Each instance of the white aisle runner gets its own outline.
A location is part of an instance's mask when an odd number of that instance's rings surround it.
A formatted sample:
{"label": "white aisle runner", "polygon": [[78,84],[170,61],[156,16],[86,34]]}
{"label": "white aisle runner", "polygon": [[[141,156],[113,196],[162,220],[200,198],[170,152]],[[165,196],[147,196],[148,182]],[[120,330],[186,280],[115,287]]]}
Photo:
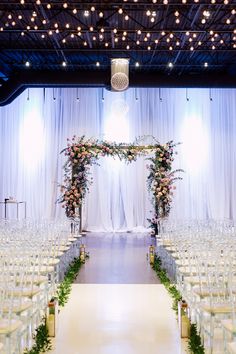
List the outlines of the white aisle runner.
{"label": "white aisle runner", "polygon": [[158,284],[74,284],[72,290],[69,301],[61,312],[59,319],[59,327],[56,339],[53,342],[54,350],[50,353],[57,354],[178,354],[187,353],[184,349],[184,343],[181,343],[179,336],[175,314],[171,307],[171,299],[162,285]]}

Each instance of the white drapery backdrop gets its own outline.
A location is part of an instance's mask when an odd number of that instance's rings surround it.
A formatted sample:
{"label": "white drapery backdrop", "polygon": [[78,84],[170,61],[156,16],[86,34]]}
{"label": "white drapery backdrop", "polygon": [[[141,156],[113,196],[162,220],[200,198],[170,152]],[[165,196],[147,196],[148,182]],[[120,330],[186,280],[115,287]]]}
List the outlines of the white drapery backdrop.
{"label": "white drapery backdrop", "polygon": [[[0,201],[12,195],[17,201],[27,200],[27,213],[29,217],[38,218],[45,217],[49,218],[64,217],[63,210],[56,202],[60,193],[58,185],[63,179],[62,165],[65,157],[59,153],[67,144],[66,138],[76,135],[122,142],[131,142],[137,137],[144,135],[153,135],[162,143],[172,140],[183,143],[179,146],[174,167],[184,169],[183,181],[178,182],[170,218],[236,218],[236,158],[236,89],[130,89],[123,93],[113,93],[100,88],[72,89],[28,89],[10,105],[0,108]],[[141,230],[147,225],[146,218],[150,216],[151,205],[149,200],[146,183],[148,161],[142,158],[128,166],[111,158],[104,158],[99,161],[100,166],[93,167],[92,172],[94,182],[87,197],[83,210],[83,221],[85,229],[94,230]],[[10,216],[15,217],[14,205],[8,207]],[[0,215],[3,216],[3,206],[1,205]]]}

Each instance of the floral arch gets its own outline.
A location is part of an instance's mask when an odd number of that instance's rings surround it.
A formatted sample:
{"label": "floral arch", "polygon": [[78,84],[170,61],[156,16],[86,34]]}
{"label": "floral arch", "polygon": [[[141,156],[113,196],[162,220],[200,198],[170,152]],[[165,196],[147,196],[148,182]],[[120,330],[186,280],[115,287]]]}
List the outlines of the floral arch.
{"label": "floral arch", "polygon": [[59,199],[68,217],[72,219],[79,218],[82,204],[86,194],[92,182],[90,175],[90,167],[102,156],[109,156],[116,157],[129,163],[136,160],[138,156],[151,155],[146,159],[150,162],[147,167],[149,171],[147,179],[147,185],[152,197],[154,211],[152,219],[148,219],[153,234],[158,234],[158,226],[161,219],[168,217],[171,207],[173,191],[175,189],[174,182],[182,177],[175,175],[183,170],[172,170],[172,164],[174,160],[174,148],[178,145],[171,141],[161,145],[153,136],[154,145],[142,145],[145,137],[138,139],[132,144],[119,143],[120,144],[90,139],[86,140],[84,136],[80,137],[73,136],[73,138],[68,140],[67,147],[62,151],[67,159],[64,165],[64,180],[61,186],[61,195]]}

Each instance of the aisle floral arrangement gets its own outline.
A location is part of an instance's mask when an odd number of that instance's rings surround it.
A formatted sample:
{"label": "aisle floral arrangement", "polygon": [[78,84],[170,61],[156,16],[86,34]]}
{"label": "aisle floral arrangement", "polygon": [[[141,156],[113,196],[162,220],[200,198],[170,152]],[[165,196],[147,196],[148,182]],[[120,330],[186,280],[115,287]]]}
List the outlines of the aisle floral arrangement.
{"label": "aisle floral arrangement", "polygon": [[172,164],[175,144],[171,141],[164,145],[161,144],[154,139],[154,145],[140,145],[144,137],[137,140],[132,144],[119,143],[120,144],[90,139],[86,140],[84,136],[80,137],[73,136],[73,138],[68,140],[67,147],[62,151],[67,159],[64,168],[64,182],[61,186],[61,196],[59,200],[65,210],[67,217],[74,218],[79,218],[79,209],[92,182],[90,171],[91,166],[97,163],[98,158],[102,156],[109,156],[116,157],[129,163],[136,160],[138,156],[145,155],[152,153],[154,156],[148,159],[152,162],[148,165],[149,172],[148,179],[148,187],[153,196],[153,201],[155,212],[154,217],[149,220],[152,233],[156,233],[159,220],[168,216],[171,207],[172,195],[175,188],[173,185],[174,181],[181,178],[174,175],[182,170],[172,171]]}

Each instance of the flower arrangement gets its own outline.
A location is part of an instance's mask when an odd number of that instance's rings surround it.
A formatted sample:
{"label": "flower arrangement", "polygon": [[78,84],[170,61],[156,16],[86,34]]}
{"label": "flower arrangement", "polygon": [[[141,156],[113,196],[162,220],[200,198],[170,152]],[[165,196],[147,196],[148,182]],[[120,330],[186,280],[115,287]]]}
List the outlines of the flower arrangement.
{"label": "flower arrangement", "polygon": [[155,156],[148,159],[152,163],[147,166],[149,170],[149,174],[147,179],[149,191],[153,194],[153,201],[155,213],[152,219],[148,219],[150,226],[152,230],[152,234],[158,234],[158,227],[160,219],[168,217],[171,207],[173,192],[176,187],[173,185],[175,181],[182,178],[178,176],[176,178],[176,173],[184,171],[180,169],[172,171],[172,163],[174,160],[173,155],[176,144],[171,141],[166,144],[162,145],[158,143],[155,147]]}
{"label": "flower arrangement", "polygon": [[148,182],[149,191],[153,194],[153,199],[155,211],[154,217],[149,220],[152,232],[156,233],[159,221],[162,218],[168,216],[171,205],[173,191],[175,187],[171,185],[180,177],[175,177],[175,173],[182,170],[171,171],[171,167],[173,160],[174,148],[176,145],[171,141],[164,145],[159,144],[157,141],[155,145],[142,145],[138,144],[144,139],[136,140],[134,144],[123,144],[112,143],[105,141],[101,141],[92,139],[86,140],[84,136],[78,138],[74,135],[71,140],[68,139],[67,147],[62,151],[67,159],[64,168],[64,182],[61,186],[61,196],[59,199],[65,209],[66,215],[71,218],[79,217],[79,209],[88,190],[92,182],[92,178],[90,174],[90,169],[92,165],[97,163],[97,159],[101,156],[111,156],[116,157],[129,163],[136,160],[138,156],[144,155],[148,153],[154,153],[154,157],[150,158],[151,163],[148,167],[149,171]]}

